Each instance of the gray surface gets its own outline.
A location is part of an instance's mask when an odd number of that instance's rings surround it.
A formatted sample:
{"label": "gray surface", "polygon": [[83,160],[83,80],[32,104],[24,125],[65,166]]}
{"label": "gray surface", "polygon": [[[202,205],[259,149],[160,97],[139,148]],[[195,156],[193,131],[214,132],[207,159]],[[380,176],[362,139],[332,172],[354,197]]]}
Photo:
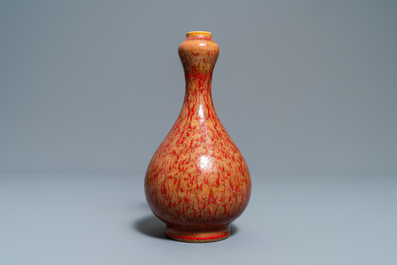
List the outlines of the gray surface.
{"label": "gray surface", "polygon": [[[397,1],[391,1],[157,1],[0,1],[0,172],[14,172],[0,174],[0,265],[27,264],[201,264],[205,263],[252,264],[397,264],[397,208],[397,74]],[[176,49],[183,40],[185,33],[192,30],[209,30],[220,47],[220,56],[214,73],[213,88],[214,103],[220,119],[248,162],[254,181],[252,199],[245,213],[234,224],[229,240],[210,244],[184,244],[164,239],[164,226],[151,215],[143,196],[143,174],[154,152],[174,122],[182,105],[184,85],[183,74]]]}
{"label": "gray surface", "polygon": [[225,127],[247,160],[252,173],[302,173],[337,172],[384,173],[397,172],[397,15],[397,1],[342,0],[330,1],[250,1],[217,1],[211,0],[189,1],[22,1],[0,1],[0,171],[27,172],[76,172],[117,173],[144,172],[152,155],[173,124],[182,106],[184,87],[183,71],[177,54],[177,48],[189,30],[209,30],[220,47],[220,56],[214,73],[213,90],[215,107]]}
{"label": "gray surface", "polygon": [[193,264],[306,264],[344,264],[349,265],[382,264],[397,264],[397,225],[397,177],[389,175],[253,175],[253,196],[248,207],[241,217],[234,222],[232,236],[227,240],[214,243],[196,244],[182,243],[165,239],[163,223],[154,218],[146,204],[143,193],[143,175],[18,175],[2,174],[0,178],[0,264],[9,265],[32,264],[66,264]]}

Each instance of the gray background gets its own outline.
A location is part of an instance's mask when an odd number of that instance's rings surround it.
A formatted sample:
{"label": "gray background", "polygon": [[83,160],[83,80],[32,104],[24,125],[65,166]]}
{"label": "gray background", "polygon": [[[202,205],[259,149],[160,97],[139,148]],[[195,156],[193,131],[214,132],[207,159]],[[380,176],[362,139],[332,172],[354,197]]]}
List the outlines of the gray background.
{"label": "gray background", "polygon": [[[397,205],[397,1],[202,1],[0,1],[0,264],[187,264],[217,263],[238,264],[397,264]],[[143,177],[150,158],[173,124],[181,108],[184,95],[184,77],[177,50],[187,31],[210,30],[221,49],[213,80],[213,100],[221,121],[247,160],[253,178],[253,192],[247,211],[233,224],[231,238],[221,242],[208,244],[186,244],[164,239],[164,224],[154,218],[146,204],[143,192]]]}
{"label": "gray background", "polygon": [[213,88],[213,100],[221,121],[245,157],[252,172],[270,173],[369,172],[397,172],[397,1],[310,1],[43,1],[0,1],[0,170],[10,172],[71,172],[144,173],[150,158],[173,124],[181,108],[184,95],[184,76],[176,50],[187,32],[193,30],[210,30],[220,49],[220,56],[214,73]]}

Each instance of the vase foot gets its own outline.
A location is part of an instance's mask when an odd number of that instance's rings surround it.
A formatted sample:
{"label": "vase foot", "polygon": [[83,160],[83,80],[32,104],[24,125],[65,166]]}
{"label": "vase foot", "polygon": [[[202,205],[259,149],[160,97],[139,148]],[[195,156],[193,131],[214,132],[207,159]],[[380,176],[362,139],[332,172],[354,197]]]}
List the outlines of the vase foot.
{"label": "vase foot", "polygon": [[224,226],[215,228],[205,228],[199,229],[195,228],[193,229],[185,227],[179,227],[171,226],[167,225],[166,232],[166,236],[174,240],[185,242],[197,243],[208,242],[213,242],[223,240],[230,236],[230,232],[229,225]]}

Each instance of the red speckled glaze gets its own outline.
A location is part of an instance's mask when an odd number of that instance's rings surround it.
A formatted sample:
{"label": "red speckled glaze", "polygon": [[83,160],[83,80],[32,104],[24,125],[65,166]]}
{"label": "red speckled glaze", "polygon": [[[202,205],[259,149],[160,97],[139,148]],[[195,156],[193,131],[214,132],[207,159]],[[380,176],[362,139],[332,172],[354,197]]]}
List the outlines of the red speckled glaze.
{"label": "red speckled glaze", "polygon": [[178,51],[185,72],[186,88],[185,98],[180,114],[172,128],[153,156],[147,170],[145,180],[145,192],[148,203],[155,215],[167,225],[166,233],[168,237],[179,241],[192,242],[208,242],[221,240],[226,238],[230,235],[229,224],[237,218],[245,209],[249,201],[251,190],[250,174],[246,163],[242,155],[222,125],[214,109],[211,92],[211,85],[213,70],[219,54],[219,47],[212,39],[210,32],[188,32],[186,38],[181,44]]}

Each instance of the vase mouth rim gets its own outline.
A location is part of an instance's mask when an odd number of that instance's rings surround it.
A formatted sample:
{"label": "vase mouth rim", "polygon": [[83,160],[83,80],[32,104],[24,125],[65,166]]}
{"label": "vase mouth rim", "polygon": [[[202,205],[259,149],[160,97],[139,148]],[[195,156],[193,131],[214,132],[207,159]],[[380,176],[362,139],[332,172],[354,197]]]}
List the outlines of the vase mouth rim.
{"label": "vase mouth rim", "polygon": [[210,39],[211,41],[212,37],[212,33],[207,31],[191,31],[186,33],[186,38],[189,39]]}

